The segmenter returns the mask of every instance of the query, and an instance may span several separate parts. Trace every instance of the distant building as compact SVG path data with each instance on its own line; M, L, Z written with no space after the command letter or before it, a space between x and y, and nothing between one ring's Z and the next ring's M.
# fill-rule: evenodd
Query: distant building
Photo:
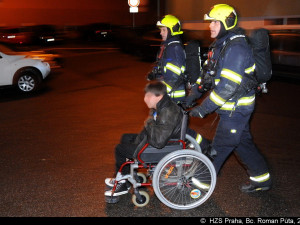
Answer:
M120 25L131 25L133 17L134 16L136 25L153 24L157 21L157 3L161 4L159 0L141 0L139 7L139 12L134 15L129 12L128 0L115 0L111 1L103 0L53 0L49 1L33 0L0 0L0 26L14 26L42 24L65 25L82 25L92 23L102 22ZM158 9L163 11L163 6Z
M208 28L208 24L203 22L203 17L214 4L225 3L234 7L240 17L240 26L249 29L267 26L278 27L282 25L291 29L296 28L300 29L300 0L284 0L286 1L278 0L227 0L223 1L209 0L166 0L166 13L174 14L180 18L183 23L183 28L191 30L202 30Z

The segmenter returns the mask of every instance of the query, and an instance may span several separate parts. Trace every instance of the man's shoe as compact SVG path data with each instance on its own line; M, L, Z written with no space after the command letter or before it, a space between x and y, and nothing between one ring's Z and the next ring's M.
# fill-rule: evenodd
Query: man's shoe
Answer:
M112 189L114 188L110 189L112 190L105 191L105 196L112 196L114 197L119 196L125 194L127 194L129 191L130 187L129 186L129 190L127 185L126 182L119 182L117 185L115 190L114 192L114 194ZM111 194L113 193L113 195Z
M111 189L114 187L115 183L115 178L106 178L105 180L106 188ZM129 182L126 182L126 180L122 180L117 183L126 183L128 191L129 189L130 191L131 186Z
M271 185L263 186L257 186L250 183L250 184L243 185L240 189L242 192L247 193L251 193L261 191L266 191L271 189Z
M106 186L112 188L114 186L115 182L115 178L106 178L105 180L105 184L108 185Z

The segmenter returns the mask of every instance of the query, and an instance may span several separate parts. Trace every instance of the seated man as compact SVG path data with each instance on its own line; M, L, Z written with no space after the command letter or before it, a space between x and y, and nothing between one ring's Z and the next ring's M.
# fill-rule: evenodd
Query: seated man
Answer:
M160 149L164 147L170 139L180 139L182 119L183 117L182 109L174 102L170 98L167 94L166 86L161 82L155 81L147 84L145 88L145 93L144 100L150 111L150 115L144 124L144 128L140 134L124 134L121 139L121 142L115 147L116 173L117 173L123 163L125 163L127 159L132 159L137 148L143 146L147 143L156 148ZM121 180L117 186L113 196L117 196L128 193L129 189L130 189L129 182L125 180ZM203 138L193 130L188 128L187 133L199 140L200 147L205 150L209 144L208 140ZM105 192L105 196L111 196L115 180L112 178L107 178L104 183L112 189ZM122 171L122 176L130 173L130 166L126 165Z

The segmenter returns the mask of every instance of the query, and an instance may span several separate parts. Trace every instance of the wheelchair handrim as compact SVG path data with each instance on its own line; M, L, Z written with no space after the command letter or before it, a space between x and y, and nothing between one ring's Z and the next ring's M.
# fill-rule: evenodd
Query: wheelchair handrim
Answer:
M186 150L182 149L184 150L179 150L171 153L164 157L158 164L155 169L153 177L153 182L152 182L155 194L159 199L163 203L171 208L183 210L190 209L197 207L205 202L212 194L216 184L216 173L213 165L209 159L204 155L196 151L192 150ZM166 195L162 193L161 189L159 182L163 172L163 168L166 168L166 165L175 160L181 159L179 158L191 158L199 160L202 164L206 166L208 171L210 175L210 180L209 189L206 193L202 192L197 188L193 190L184 187L186 185L182 185L186 194L189 193L189 191L191 196L193 191L198 192L198 194L204 194L204 196L200 198L200 195L194 200L189 199L188 203L186 204L179 203L175 203L171 201L164 196ZM170 182L167 184L172 185L172 181L174 181L174 186L176 182L175 178L170 177ZM185 199L187 195L183 196L183 193L182 196ZM175 193L177 190L173 188ZM178 185L178 179L177 182Z

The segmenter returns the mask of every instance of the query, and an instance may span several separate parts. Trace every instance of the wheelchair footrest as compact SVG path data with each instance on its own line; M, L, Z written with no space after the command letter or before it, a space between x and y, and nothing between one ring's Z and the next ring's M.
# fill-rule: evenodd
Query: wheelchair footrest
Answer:
M120 198L120 196L105 196L105 202L107 203L114 204L119 202Z

